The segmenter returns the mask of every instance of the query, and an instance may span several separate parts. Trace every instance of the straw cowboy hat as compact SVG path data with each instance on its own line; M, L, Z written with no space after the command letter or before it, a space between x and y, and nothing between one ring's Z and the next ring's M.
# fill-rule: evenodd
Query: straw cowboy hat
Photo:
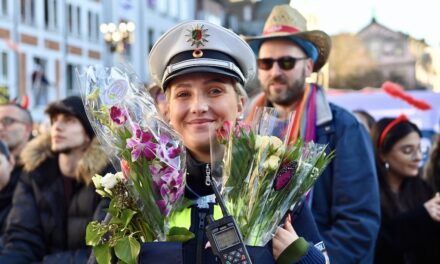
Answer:
M151 51L149 57L149 67L152 78L157 83L165 90L173 79L184 74L195 73L214 73L232 77L244 86L249 80L253 78L256 72L256 61L254 53L247 43L236 34L230 30L206 21L198 20L194 20L181 23L175 26L168 31L156 42Z
M261 36L252 37L248 36L243 38L249 43L255 54L258 55L259 49L263 42L270 39L281 38L288 38L298 45L306 52L308 56L314 60L314 67L313 71L316 72L326 63L331 49L331 39L325 32L318 30L307 31L307 24L306 20L299 12L299 11L286 4L287 5L278 5L274 7L264 26L263 32ZM316 49L310 46L311 43Z

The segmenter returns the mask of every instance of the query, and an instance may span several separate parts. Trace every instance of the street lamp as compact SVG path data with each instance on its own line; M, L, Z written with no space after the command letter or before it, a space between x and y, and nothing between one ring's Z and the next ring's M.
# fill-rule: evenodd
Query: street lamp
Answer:
M135 23L126 21L121 21L118 25L111 23L104 23L100 25L100 30L104 37L106 44L110 47L110 51L113 52L124 53L129 47L129 45L133 43L134 39L134 35L133 33L135 29Z

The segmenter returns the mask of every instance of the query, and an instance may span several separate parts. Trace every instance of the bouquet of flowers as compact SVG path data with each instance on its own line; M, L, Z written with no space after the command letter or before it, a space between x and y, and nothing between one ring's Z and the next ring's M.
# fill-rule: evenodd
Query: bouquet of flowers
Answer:
M252 246L263 246L271 239L282 219L285 215L313 185L321 173L332 158L333 154L328 155L325 151L326 146L300 140L292 144L288 144L287 140L289 119L282 123L276 116L276 111L272 108L259 108L257 112L255 122L252 127L248 124L239 122L233 125L227 121L220 129L216 130L216 135L220 145L215 146L211 141L213 160L214 175L216 182L221 182L222 188L221 192L227 209L237 222L240 227L245 243ZM223 151L218 151L219 146L224 146Z
M79 77L82 88L82 95L87 114L99 140L110 157L114 167L120 171L116 174L98 175L92 178L97 191L101 196L109 198L110 204L107 211L112 220L100 222L93 221L87 226L86 243L94 247L94 253L99 263L109 263L112 248L117 257L125 263L135 263L140 250L140 243L155 241L180 241L189 239L194 236L186 228L169 228L168 222L172 213L184 206L183 197L185 182L185 153L183 145L177 134L160 118L152 98L129 68L91 66Z

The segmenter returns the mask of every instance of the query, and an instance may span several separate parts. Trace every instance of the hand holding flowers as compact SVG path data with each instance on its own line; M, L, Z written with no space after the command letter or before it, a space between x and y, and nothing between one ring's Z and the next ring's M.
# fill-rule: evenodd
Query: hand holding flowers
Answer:
M111 157L114 167L122 171L115 174L108 174L104 176L96 175L93 179L97 192L102 196L110 199L110 204L107 211L111 218L108 222L91 222L87 229L86 239L87 244L93 246L95 255L99 263L109 263L112 248L117 256L124 263L135 263L142 242L187 240L194 236L187 229L169 227L170 214L183 206L183 196L185 184L185 153L183 145L176 133L164 122L158 114L153 100L133 73L127 69L90 66L81 78L83 101L89 118L99 140Z
M287 144L287 139L273 135L288 134L280 132L275 124L277 119L273 109L266 108L260 111L258 120L251 128L248 124L239 122L233 125L227 121L216 133L220 143L226 147L222 159L223 170L221 175L222 193L228 210L235 219L240 227L245 243L254 246L263 246L271 239L283 217L313 185L333 156L325 154L325 146L315 144L312 142L306 143L300 140L293 144ZM218 165L218 160L213 163Z

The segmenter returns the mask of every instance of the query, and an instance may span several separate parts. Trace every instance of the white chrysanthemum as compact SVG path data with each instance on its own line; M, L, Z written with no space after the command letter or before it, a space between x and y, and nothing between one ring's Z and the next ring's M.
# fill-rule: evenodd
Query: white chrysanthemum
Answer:
M278 168L280 162L280 158L279 157L275 155L272 155L264 162L263 167L266 169L274 170Z
M269 136L264 136L256 135L255 144L255 148L258 149L265 147L269 144L270 140Z
M283 146L283 143L280 138L279 138L275 136L270 136L270 143L272 146L274 150L276 150Z
M110 190L111 189L117 184L118 180L116 174L108 173L103 177L102 176L101 183L102 187L103 187Z
M116 179L119 181L125 181L125 178L122 172L120 171L121 172L117 172L115 175Z

